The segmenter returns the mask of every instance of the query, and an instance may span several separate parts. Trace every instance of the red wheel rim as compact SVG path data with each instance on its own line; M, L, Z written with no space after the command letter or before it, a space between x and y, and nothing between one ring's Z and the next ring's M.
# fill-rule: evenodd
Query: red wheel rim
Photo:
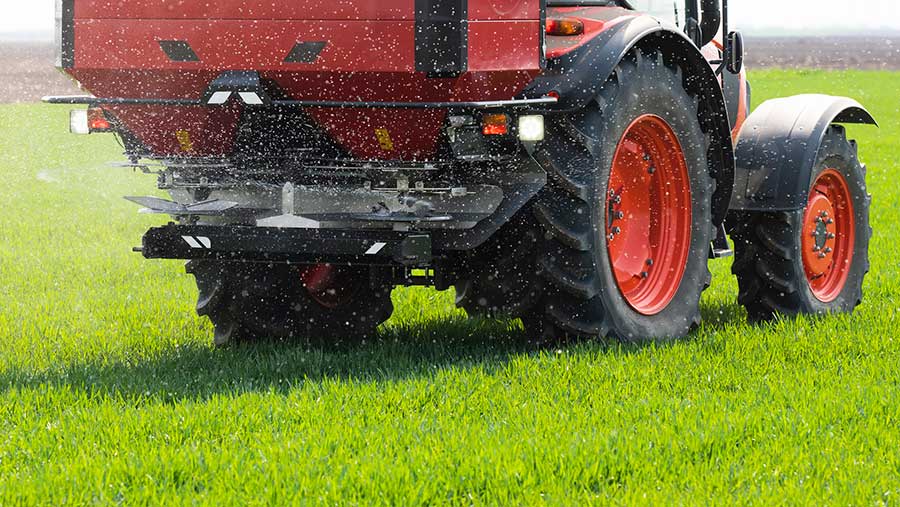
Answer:
M666 121L656 115L643 115L635 120L626 130L616 149L609 179L606 207L606 225L607 247L613 273L620 292L634 310L645 315L655 315L665 309L675 296L683 278L690 249L692 217L690 184L685 156L675 133Z
M848 184L842 174L833 169L826 169L817 178L810 191L803 221L801 246L804 270L811 291L816 298L825 303L835 300L844 288L852 262L855 233L853 207Z
M300 272L300 278L310 297L325 308L334 309L349 301L353 294L352 275L348 270L328 264L317 264L304 267Z

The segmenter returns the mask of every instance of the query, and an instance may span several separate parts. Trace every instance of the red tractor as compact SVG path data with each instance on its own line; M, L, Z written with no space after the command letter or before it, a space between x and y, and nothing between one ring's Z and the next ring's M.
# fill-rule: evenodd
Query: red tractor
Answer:
M392 313L390 290L398 284L456 288L458 304L471 315L501 315L522 319L529 337L542 340L578 336L614 336L627 341L685 336L700 320L700 296L710 282L708 259L732 254L727 235L733 239L740 300L752 321L794 314L850 312L860 303L862 281L868 269L869 198L855 142L847 138L843 123L876 123L854 99L809 94L769 101L750 113L750 88L742 70L743 38L727 28L727 0L626 1L622 0L253 0L212 2L137 0L60 0L58 65L92 95L46 98L46 102L88 105L71 113L71 130L78 133L112 132L120 138L131 166L155 173L172 200L129 196L148 212L172 215L172 223L148 230L138 250L147 258L186 259L199 288L197 311L213 320L217 345L248 338L305 336L340 341L369 334Z

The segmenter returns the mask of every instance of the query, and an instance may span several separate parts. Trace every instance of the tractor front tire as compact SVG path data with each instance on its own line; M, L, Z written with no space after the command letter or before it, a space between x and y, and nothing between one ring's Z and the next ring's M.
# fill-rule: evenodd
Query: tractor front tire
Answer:
M863 280L869 269L868 248L872 230L869 224L870 195L866 192L865 167L859 162L856 143L848 140L843 126L833 125L826 132L811 179L806 208L795 211L736 213L728 218L729 228L735 244L735 260L731 271L737 276L739 287L739 303L746 307L751 322L770 320L779 315L850 313L861 303Z
M370 276L368 269L336 268L325 265L326 269L343 269L339 282L328 288L314 284L324 278L317 273L308 271L316 268L282 264L240 263L209 261L189 261L187 271L195 276L199 292L197 314L210 318L215 327L214 344L220 347L263 338L283 340L303 337L318 345L329 346L356 342L374 333L378 325L389 318L393 310L390 294L392 288L383 278Z

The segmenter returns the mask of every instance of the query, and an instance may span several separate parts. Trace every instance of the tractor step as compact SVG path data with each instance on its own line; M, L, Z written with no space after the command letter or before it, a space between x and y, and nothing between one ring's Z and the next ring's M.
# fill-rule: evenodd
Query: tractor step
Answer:
M734 252L729 243L727 238L727 234L725 230L724 224L720 224L717 229L716 237L715 237L710 246L710 251L709 258L714 259L729 257L733 256Z

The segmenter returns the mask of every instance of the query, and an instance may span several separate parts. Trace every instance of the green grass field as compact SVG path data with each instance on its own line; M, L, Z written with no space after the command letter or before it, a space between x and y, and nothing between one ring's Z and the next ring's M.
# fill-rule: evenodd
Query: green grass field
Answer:
M664 347L586 343L557 350L529 350L516 323L468 320L452 306L452 293L400 288L393 293L397 310L376 341L348 351L324 351L271 343L217 351L211 347L211 325L193 314L195 288L179 262L146 261L130 251L147 227L166 219L142 215L120 196L156 192L154 177L103 166L121 157L112 136L68 136L66 107L20 105L0 107L0 455L0 505L81 503L338 504L635 504L897 504L900 500L900 253L900 73L766 71L753 73L754 100L808 91L856 96L880 121L883 128L851 127L849 132L860 141L873 203L872 272L866 280L864 304L855 315L746 325L728 260L713 261L714 281L703 300L704 326L689 338Z

